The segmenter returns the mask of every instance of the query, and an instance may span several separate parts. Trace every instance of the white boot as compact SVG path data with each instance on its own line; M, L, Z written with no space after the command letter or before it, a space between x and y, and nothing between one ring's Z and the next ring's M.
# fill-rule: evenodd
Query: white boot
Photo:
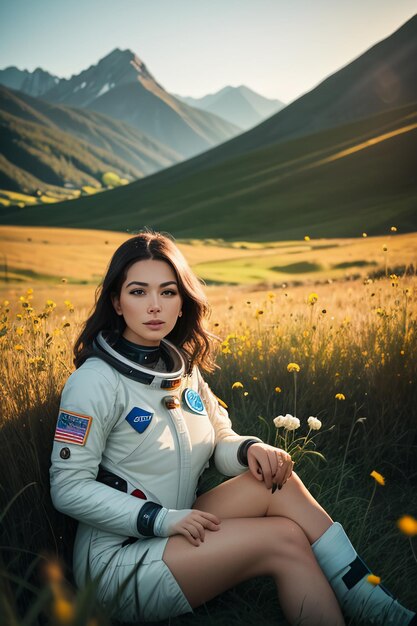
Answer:
M374 585L367 581L367 577L371 572L357 554L343 528L339 523L335 522L317 541L312 544L312 549L321 568L332 587L344 613L349 617L363 622L380 626L417 626L417 617L415 613L408 610L395 600L391 594L380 585Z

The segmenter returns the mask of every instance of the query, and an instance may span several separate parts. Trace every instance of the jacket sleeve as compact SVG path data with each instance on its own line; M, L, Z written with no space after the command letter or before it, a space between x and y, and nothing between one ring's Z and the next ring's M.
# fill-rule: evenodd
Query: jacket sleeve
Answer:
M109 367L109 376L105 375L87 362L68 379L62 394L60 412L60 416L82 416L81 438L85 438L84 445L70 441L75 438L73 430L63 435L56 429L51 458L50 479L52 501L56 509L80 521L103 530L126 536L141 537L137 528L137 520L139 511L146 502L96 481L99 466L108 436L117 417L116 393L118 381ZM86 435L84 431L88 422L89 427ZM70 440L62 441L63 437Z
M238 435L232 428L232 424L226 409L221 406L218 400L208 385L204 380L197 367L198 389L215 431L215 444L214 459L215 465L219 472L227 476L234 476L242 473L247 470L247 466L241 464L238 459L238 449L243 442L249 440L263 441L257 437Z

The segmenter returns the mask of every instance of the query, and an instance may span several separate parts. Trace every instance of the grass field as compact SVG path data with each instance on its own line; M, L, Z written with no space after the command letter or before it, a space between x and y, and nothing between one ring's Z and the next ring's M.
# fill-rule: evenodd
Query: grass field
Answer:
M279 286L283 283L294 284L308 284L323 283L334 279L361 278L387 272L389 268L400 273L417 265L417 235L413 233L403 234L389 230L384 237L365 237L360 232L356 238L338 239L314 239L263 244L252 242L227 242L218 239L204 240L178 240L179 246L197 275L209 284L262 285L267 288ZM73 299L78 301L77 288L72 289L71 285L97 285L104 273L113 250L130 235L121 233L85 230L35 227L0 226L0 293L5 293L26 282L48 286L49 291L64 284Z
M372 569L404 604L417 611L417 584L416 537L401 533L396 522L404 515L417 516L417 315L416 234L402 235L390 230L385 237L289 242L259 246L255 243L213 241L180 243L181 248L198 274L213 284L205 287L213 308L208 327L219 337L218 364L222 367L206 379L228 406L236 431L258 435L266 442L291 445L291 435L275 428L272 420L277 414L295 413L300 420L296 469L306 484L333 517L342 523ZM2 227L0 234L5 263L0 293L0 410L0 458L2 527L0 555L4 579L0 610L9 615L11 624L40 625L44 623L98 626L109 624L110 618L96 607L91 590L77 592L63 583L60 572L71 582L72 522L55 512L49 499L48 480L49 458L61 388L72 368L71 346L93 300L94 289L115 247L125 239L125 234L95 231L67 231ZM197 609L194 615L170 619L171 626L195 625L285 624L271 579L251 580ZM324 423L311 445L303 449L308 431L305 420L312 414ZM207 488L222 480L212 468L204 479ZM48 563L49 587L39 575L39 565ZM385 477L385 486L378 485L370 475L374 469ZM326 463L305 453L315 449L325 454ZM299 372L288 372L289 363L297 363ZM54 569L54 558L60 558L60 569Z

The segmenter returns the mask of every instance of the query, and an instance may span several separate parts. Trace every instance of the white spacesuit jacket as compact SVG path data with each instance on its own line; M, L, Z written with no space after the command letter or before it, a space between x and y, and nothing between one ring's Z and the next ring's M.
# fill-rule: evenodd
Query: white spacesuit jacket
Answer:
M137 529L138 514L145 501L152 501L172 509L190 508L195 500L198 480L213 453L216 467L223 475L234 476L248 470L237 460L237 451L243 441L257 437L240 436L233 431L227 411L221 406L195 366L190 375L182 377L177 389L162 389L160 382L146 384L130 379L99 358L91 357L70 376L63 391L50 468L51 495L55 508L79 521L78 550L89 541L89 530L94 528L126 537L142 538ZM128 482L128 492L124 493L96 480L99 465ZM134 490L141 490L148 500L132 496ZM76 425L66 430L67 423Z

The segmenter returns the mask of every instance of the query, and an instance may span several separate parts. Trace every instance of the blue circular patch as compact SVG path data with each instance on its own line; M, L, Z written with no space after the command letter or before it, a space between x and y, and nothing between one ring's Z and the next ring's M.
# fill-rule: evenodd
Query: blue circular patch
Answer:
M183 393L183 397L186 404L191 411L200 415L207 415L203 402L199 394L194 390L190 388L186 388Z

